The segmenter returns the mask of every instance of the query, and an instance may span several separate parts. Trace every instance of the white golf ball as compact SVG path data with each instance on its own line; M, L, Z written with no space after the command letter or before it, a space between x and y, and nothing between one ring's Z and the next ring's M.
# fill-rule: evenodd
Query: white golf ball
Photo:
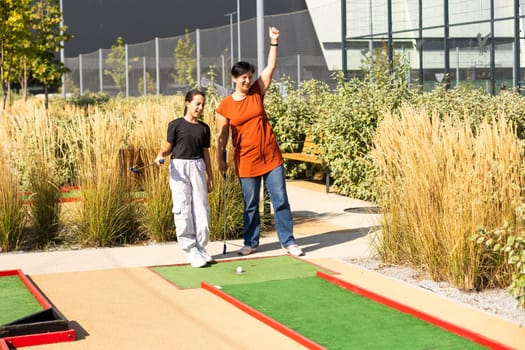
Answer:
M242 273L243 272L243 268L240 266L238 266L236 270L238 274L239 273Z

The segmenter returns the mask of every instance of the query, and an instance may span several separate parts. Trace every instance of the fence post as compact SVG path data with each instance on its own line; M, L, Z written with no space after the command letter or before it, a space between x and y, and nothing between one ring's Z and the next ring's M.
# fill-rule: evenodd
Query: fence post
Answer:
M128 44L125 44L125 85L126 85L125 88L126 97L129 97L129 79L128 64L129 60L128 59Z
M297 88L301 87L300 86L301 78L301 65L300 54L297 54Z
M103 49L99 48L99 87L99 91L102 92L103 92L103 59L102 50Z
M146 56L143 56L143 94L146 95L147 95L147 81L146 76L147 78L146 65Z
M459 76L460 74L460 59L459 48L460 47L456 46L456 86L459 86L460 80Z
M197 87L200 88L201 84L200 80L201 78L201 73L200 54L200 31L197 27L196 32L196 51L197 75Z
M79 84L80 94L82 97L83 93L83 75L82 58L82 54L79 54Z
M519 10L520 0L514 0L514 53L513 76L513 84L515 89L519 92L520 78L520 21Z
M159 95L160 93L160 73L159 60L160 62L159 55L159 39L157 36L155 39L155 56L156 76L156 94Z

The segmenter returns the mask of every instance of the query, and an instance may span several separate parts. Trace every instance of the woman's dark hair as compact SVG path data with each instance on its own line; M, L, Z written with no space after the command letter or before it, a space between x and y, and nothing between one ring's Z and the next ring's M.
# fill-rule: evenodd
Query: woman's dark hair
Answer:
M254 73L255 71L255 67L251 64L247 62L241 61L236 63L235 63L231 69L231 74L233 77L237 77L242 75L248 72Z
M204 92L201 91L196 89L194 89L187 92L185 98L185 102L191 102L196 95L200 95L204 97L204 98L206 97ZM186 105L185 104L183 115L186 115L187 109Z

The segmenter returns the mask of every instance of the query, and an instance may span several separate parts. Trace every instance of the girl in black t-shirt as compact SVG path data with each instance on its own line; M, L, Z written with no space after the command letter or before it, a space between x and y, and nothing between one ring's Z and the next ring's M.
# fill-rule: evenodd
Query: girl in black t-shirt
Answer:
M156 165L161 165L161 160L170 154L170 178L169 182L172 195L174 218L178 243L187 255L188 262L194 267L202 267L214 260L205 250L209 237L209 214L208 193L213 190L213 179L209 153L210 141L210 129L208 125L198 119L203 111L205 103L205 94L198 90L191 90L186 94L184 116L170 122L167 129L167 139L165 144L160 150L155 160Z

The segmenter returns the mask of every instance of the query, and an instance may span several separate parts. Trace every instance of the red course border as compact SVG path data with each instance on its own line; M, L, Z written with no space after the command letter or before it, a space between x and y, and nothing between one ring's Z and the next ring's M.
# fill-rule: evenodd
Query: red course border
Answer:
M349 291L367 298L404 313L409 314L433 325L443 329L484 346L497 350L511 350L512 348L497 342L474 332L408 306L400 303L376 293L367 290L356 285L321 271L317 271L316 275L330 283L334 284ZM218 288L202 281L200 287L220 297L243 311L310 349L325 349L324 347L289 328L222 291Z
M223 292L219 289L203 281L200 287L216 295L240 309L255 318L259 320L292 339L309 349L326 349L326 348L311 340L271 318L253 308Z
M75 329L70 329L64 331L52 332L0 338L0 350L10 350L9 346L20 347L56 343L58 342L75 341ZM36 287L22 271L20 269L16 270L10 270L0 271L0 277L5 276L18 276L32 295L35 297L44 310L46 310L53 307L47 299Z
M404 313L409 314L422 320L472 341L492 349L503 350L511 350L512 348L485 337L479 334L428 314L375 293L362 288L356 285L320 271L318 271L317 276L327 281L350 291L354 293L375 301Z

